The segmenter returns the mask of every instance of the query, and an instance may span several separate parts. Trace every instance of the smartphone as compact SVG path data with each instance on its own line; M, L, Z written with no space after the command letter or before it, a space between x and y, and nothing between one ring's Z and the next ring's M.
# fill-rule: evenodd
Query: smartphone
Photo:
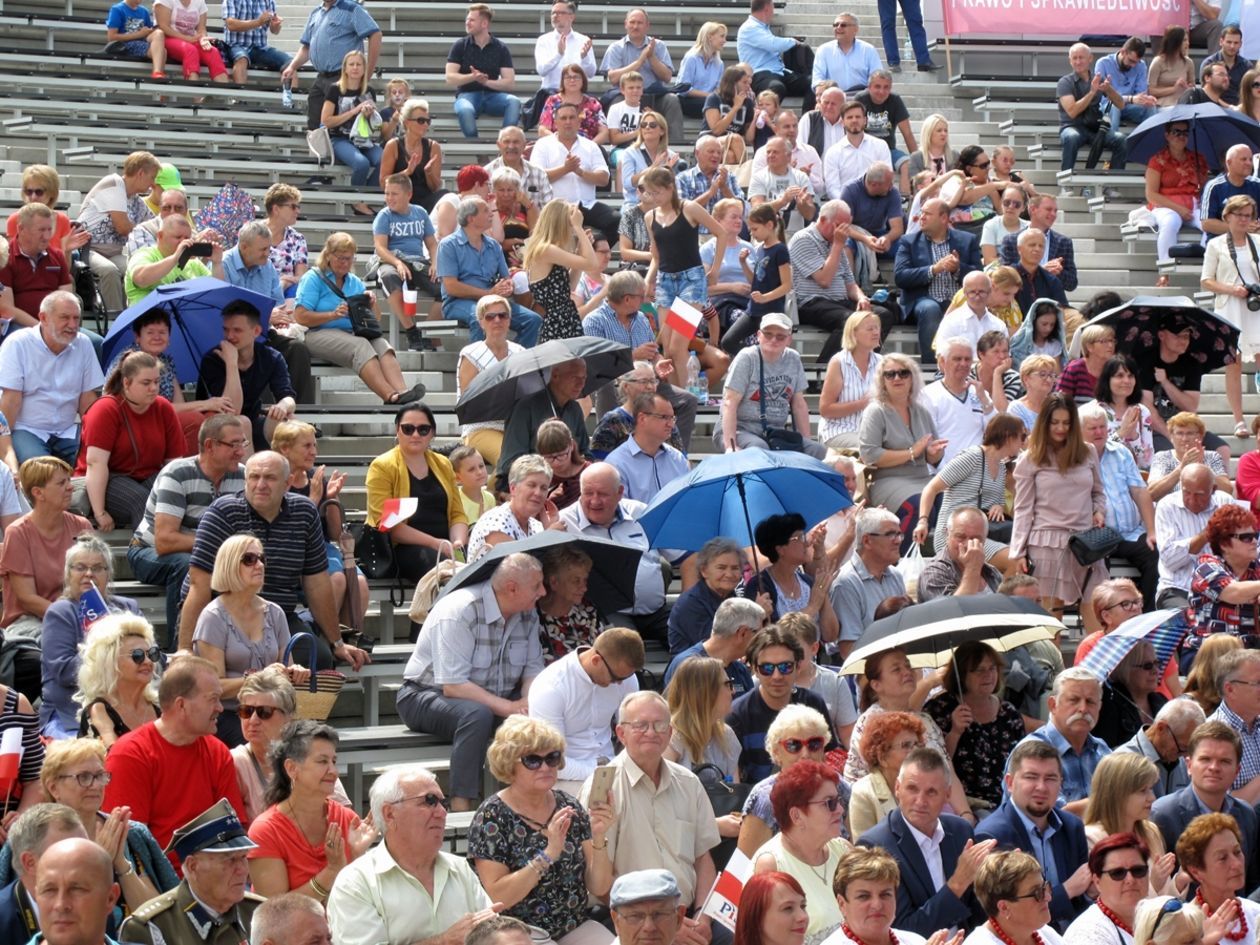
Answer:
M182 252L177 262L178 268L184 268L192 257L205 258L209 258L213 255L214 247L212 243L206 242L192 243Z
M86 229L85 225L80 221L72 221L71 228L72 231L80 231Z
M593 803L604 802L608 797L613 785L615 775L612 767L608 765L601 765L594 770L592 777L591 790L589 800Z

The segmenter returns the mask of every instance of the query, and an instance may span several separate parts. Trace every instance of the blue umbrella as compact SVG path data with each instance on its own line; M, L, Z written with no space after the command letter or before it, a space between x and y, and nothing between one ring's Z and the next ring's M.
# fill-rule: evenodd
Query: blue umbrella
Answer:
M698 550L709 538L723 536L745 536L752 545L754 524L773 514L796 512L804 517L807 529L853 503L842 475L825 464L802 453L752 448L706 458L686 475L671 482L658 493L639 520L653 547Z
M159 286L139 301L122 311L113 322L105 338L102 350L102 362L108 366L117 354L135 341L131 325L141 316L156 309L165 309L171 315L171 338L168 352L174 360L178 379L182 383L197 379L201 359L206 352L218 346L223 338L221 310L232 301L242 300L251 303L261 313L262 325L265 333L275 300L259 293L235 286L213 277L203 277Z
M1202 155L1210 168L1215 171L1223 167L1223 155L1233 144L1245 144L1254 150L1260 149L1260 124L1247 115L1210 103L1195 105L1177 105L1163 109L1143 122L1129 134L1127 141L1127 160L1131 163L1144 164L1166 146L1165 131L1169 123L1184 122L1189 125L1188 150Z
M1129 652L1141 641L1150 642L1154 648L1161 678L1172 655L1189 630L1183 609L1164 609L1136 616L1124 622L1121 626L1101 637L1079 665L1089 670L1105 682Z

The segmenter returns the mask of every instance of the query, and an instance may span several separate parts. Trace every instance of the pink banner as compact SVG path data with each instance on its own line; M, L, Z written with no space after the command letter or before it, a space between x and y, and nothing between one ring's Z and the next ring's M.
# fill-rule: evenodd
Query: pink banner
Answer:
M1077 37L1083 35L1161 35L1167 25L1188 26L1191 0L943 0L945 32L957 38L978 35L1056 35Z

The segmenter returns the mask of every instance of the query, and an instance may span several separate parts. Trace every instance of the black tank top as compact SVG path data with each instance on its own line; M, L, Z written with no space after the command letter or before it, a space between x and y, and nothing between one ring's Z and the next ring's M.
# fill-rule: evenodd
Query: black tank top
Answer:
M413 188L412 197L412 203L421 204L421 199L430 195L432 191L427 182L425 168L431 156L431 142L426 138L421 138L422 154L421 160L410 176ZM408 151L403 139L399 137L396 152L395 167L391 173L403 173L406 169L408 162Z
M692 225L686 218L684 213L679 212L675 220L667 226L660 225L654 217L651 227L658 253L660 271L673 274L683 272L703 265L700 255L698 227Z

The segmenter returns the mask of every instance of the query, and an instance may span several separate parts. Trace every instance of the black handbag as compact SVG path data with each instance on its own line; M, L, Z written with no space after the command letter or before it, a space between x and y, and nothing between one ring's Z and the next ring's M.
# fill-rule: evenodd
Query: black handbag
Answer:
M743 806L751 792L752 785L748 783L736 783L728 782L720 768L710 762L693 766L693 772L700 780L710 801L715 818L742 811ZM710 851L717 869L722 870L736 850L737 838L723 838L717 847Z
M329 278L320 270L319 275L338 297L347 303L348 315L354 335L370 341L383 337L383 332L372 305L372 296L367 293L358 293L352 296L346 296L337 286L334 281Z
M766 393L764 385L764 360L758 351L759 367L759 405L762 430L762 437L771 451L785 451L804 452L804 437L800 432L786 428L778 429L770 429L766 422L766 412L765 403Z
M364 523L351 528L355 541L355 558L359 568L370 579L392 578L396 576L397 568L390 535Z
M1078 562L1083 566L1088 566L1114 553L1124 539L1116 530L1106 526L1091 528L1073 535L1069 540L1069 549Z

